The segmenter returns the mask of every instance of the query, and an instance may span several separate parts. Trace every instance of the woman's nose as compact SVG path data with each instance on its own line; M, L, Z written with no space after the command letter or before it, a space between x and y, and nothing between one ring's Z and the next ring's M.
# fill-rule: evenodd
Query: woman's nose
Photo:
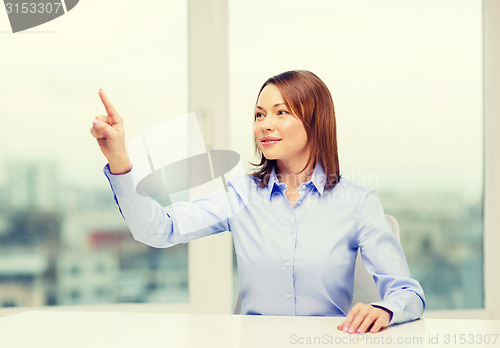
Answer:
M260 124L261 129L264 130L274 130L275 124L274 126L274 121L272 116L266 116L262 122Z

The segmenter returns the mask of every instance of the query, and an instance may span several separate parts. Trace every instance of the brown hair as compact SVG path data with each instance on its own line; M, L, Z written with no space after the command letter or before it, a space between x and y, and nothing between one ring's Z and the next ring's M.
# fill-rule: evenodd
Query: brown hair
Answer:
M279 90L286 105L303 123L311 150L310 156L303 170L310 165L314 168L318 162L322 163L326 175L325 190L332 188L341 180L337 147L335 114L333 101L328 88L322 80L312 72L303 70L285 72L270 78L263 84L258 94L257 101L264 87L273 83ZM261 158L260 163L249 163L257 167L252 173L253 177L260 179L259 188L267 185L276 160L267 160L258 147L256 138L254 139L255 151Z

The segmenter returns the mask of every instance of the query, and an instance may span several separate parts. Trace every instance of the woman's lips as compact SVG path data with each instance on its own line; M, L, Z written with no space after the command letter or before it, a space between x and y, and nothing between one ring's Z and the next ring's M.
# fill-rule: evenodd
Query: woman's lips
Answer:
M266 146L270 146L277 143L281 141L282 140L267 140L269 141L264 141L263 140L262 145L268 147Z

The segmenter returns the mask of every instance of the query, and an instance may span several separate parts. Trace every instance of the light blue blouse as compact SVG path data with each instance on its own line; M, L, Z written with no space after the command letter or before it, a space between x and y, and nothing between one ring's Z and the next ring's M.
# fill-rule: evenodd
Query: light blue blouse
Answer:
M104 168L122 215L136 240L154 247L168 247L219 232L232 231L237 259L241 294L241 314L324 316L346 316L352 301L355 261L358 247L368 272L372 274L383 300L372 304L389 309L393 314L390 325L420 318L425 307L424 293L419 283L411 278L403 251L386 221L381 203L373 190L356 184L344 178L332 189L324 191L325 173L323 167L318 163L309 182L301 184L299 188L299 199L293 207L285 196L286 184L280 183L274 170L267 186L259 189L257 180L248 174L228 180L227 191L222 190L189 202L180 202L164 207L152 199L137 194L132 179L133 172L121 175L111 175L108 165Z

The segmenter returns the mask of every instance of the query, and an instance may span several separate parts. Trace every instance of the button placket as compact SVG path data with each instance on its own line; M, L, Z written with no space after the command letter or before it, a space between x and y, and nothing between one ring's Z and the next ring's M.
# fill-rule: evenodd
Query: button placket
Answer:
M287 251L282 255L281 264L281 269L285 280L284 285L284 299L287 303L287 312L291 315L295 315L296 312L294 280L294 267L293 269L295 254L297 234L298 230L296 212L290 204L291 209L290 210L289 219L287 223L289 227L287 231L290 237L285 238Z

